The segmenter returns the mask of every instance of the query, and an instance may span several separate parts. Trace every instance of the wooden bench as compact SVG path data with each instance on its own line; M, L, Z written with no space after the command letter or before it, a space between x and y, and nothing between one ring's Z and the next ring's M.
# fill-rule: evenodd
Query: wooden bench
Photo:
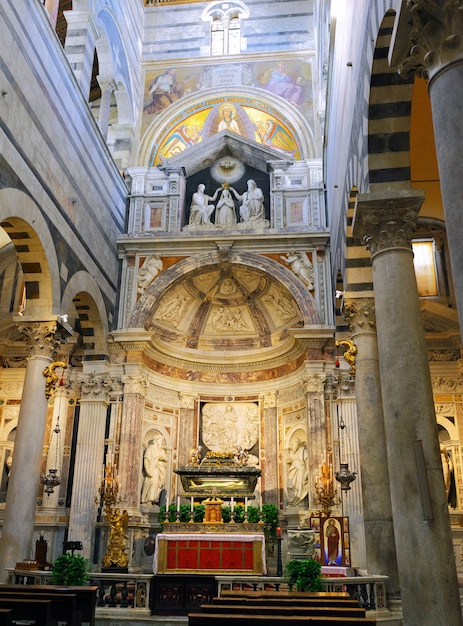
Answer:
M271 626L282 625L287 622L292 626L300 626L309 624L313 626L323 625L376 624L376 619L366 617L366 611L345 592L325 592L315 593L307 592L225 591L220 597L214 598L209 604L201 604L201 612L192 612L188 614L190 626L237 626L241 622L264 624Z
M0 584L0 591L15 594L32 593L44 598L48 594L71 594L76 596L76 605L80 613L81 623L95 626L95 612L98 586L65 586L43 585Z
M321 617L327 616L336 617L353 617L361 619L366 617L365 609L355 606L340 607L324 606L320 607L315 605L309 606L297 606L289 604L278 606L274 605L270 606L264 603L256 604L252 604L245 601L244 603L223 605L215 604L201 604L201 612L219 612L225 615L231 615L247 613L254 615L257 613L262 615L285 616L292 615L302 617L308 616Z
M12 616L12 609L8 609L2 608L0 610L0 626L11 626L13 625Z
M55 626L58 622L52 618L51 607L51 601L39 598L29 599L24 599L19 597L0 598L0 609L7 609L11 610L11 618L13 622L20 621L32 621L37 626Z
M60 593L50 593L40 594L27 592L27 586L25 586L24 591L20 593L3 590L0 585L0 600L4 598L18 598L28 600L40 599L49 600L51 603L51 617L58 622L64 622L69 626L82 626L82 621L81 613L78 606L76 594Z
M242 626L243 623L248 624L260 624L267 626L284 626L285 623L294 626L345 626L354 625L358 626L369 625L376 625L376 620L368 618L363 619L347 617L331 617L327 616L323 617L307 616L303 617L289 616L262 615L246 613L233 615L229 615L220 613L189 613L189 626Z

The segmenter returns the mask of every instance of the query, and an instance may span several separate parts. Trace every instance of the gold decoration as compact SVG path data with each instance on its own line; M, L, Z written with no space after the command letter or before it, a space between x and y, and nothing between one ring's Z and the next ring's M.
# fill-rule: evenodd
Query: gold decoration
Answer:
M67 364L61 361L57 361L52 363L45 368L42 373L46 378L45 389L45 395L48 401L51 397L53 389L59 377L55 373L55 369L59 367L63 368L67 368Z
M345 360L350 366L352 375L356 375L355 374L356 367L355 362L357 352L357 348L353 341L346 339L336 340L335 347L344 346L348 348L344 353L343 356Z

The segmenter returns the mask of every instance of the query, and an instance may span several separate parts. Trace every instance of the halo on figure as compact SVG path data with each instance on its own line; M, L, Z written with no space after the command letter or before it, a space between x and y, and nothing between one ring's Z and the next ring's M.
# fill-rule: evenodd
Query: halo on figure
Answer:
M241 178L245 171L245 165L239 160L231 156L227 156L220 159L213 164L210 169L210 173L215 182L232 184Z

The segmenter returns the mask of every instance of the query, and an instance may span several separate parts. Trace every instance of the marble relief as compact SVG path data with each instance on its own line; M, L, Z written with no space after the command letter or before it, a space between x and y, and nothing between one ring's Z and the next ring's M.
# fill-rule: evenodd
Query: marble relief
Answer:
M210 450L216 452L235 452L240 448L248 452L256 450L259 438L259 408L256 403L236 402L210 402L203 405L201 413L201 435L202 443ZM250 453L246 465L255 466L259 464L258 454Z

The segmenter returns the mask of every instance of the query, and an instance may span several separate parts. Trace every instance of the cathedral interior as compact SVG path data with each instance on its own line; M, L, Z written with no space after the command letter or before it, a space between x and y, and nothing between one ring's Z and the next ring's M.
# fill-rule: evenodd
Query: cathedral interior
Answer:
M117 470L118 506L127 513L128 571L152 574L152 553L146 553L147 542L161 532L160 510L178 502L190 505L178 473L198 453L218 456L237 451L260 475L249 506L274 505L282 531L283 562L290 557L292 536L316 518L322 504L318 487L327 463L331 479L344 466L351 478L346 489L333 479L337 494L330 504L332 518L349 519L349 545L343 553L344 564L364 575L387 576L387 597L398 614L385 623L412 625L461 624L460 589L463 584L463 400L461 325L463 318L462 178L463 18L458 2L414 0L228 0L2 0L0 14L0 580L19 563L33 559L37 538L46 539L50 563L63 552L63 542L81 542L83 555L98 572L106 549L107 524L98 498L108 465ZM269 555L269 572L275 575L275 559Z

